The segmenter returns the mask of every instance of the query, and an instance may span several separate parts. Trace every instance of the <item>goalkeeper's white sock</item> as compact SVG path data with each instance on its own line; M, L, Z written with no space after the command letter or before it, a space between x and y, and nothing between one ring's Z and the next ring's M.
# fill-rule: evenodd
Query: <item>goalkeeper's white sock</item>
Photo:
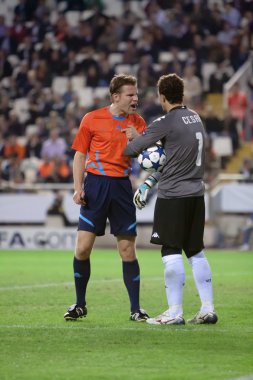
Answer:
M183 315L183 305L182 307L183 299L183 289L185 278L185 273L183 261L183 258L181 254L177 254L173 255L168 255L161 257L164 264L164 275L166 292L167 300L169 307L169 313L172 318Z
M201 301L201 307L200 311L204 314L214 311L213 299L212 276L211 269L203 251L202 251L197 254L189 258L188 260L192 268L194 278L195 282Z

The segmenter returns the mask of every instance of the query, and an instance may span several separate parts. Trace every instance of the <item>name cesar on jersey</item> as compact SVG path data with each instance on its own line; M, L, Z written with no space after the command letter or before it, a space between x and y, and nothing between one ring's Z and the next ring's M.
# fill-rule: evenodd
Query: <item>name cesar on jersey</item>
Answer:
M199 116L197 115L191 115L183 117L182 118L182 119L185 124L189 124L194 123L201 122L201 120Z

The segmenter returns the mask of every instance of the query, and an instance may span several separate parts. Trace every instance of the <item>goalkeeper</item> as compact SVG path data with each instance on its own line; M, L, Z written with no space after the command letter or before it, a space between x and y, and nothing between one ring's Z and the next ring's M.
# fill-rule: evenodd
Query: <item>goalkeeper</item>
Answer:
M147 178L134 195L134 203L140 209L145 207L148 191L158 182L158 193L154 213L154 219L151 243L161 245L162 260L164 265L164 276L168 309L156 317L147 319L148 324L161 324L176 325L185 324L183 313L183 289L185 281L185 272L182 254L183 250L192 268L194 278L201 302L200 309L194 317L188 320L188 323L197 324L213 324L217 322L218 318L214 308L213 299L212 276L210 267L204 252L204 245L203 241L205 218L204 185L203 181L205 158L205 144L206 134L201 120L198 114L183 104L184 87L183 80L175 74L161 76L158 82L158 94L161 105L166 114L152 122L143 135L137 137L127 145L124 151L126 155L133 157L148 147L154 145L158 140L162 141L166 155L166 161L163 167L162 173L154 173Z

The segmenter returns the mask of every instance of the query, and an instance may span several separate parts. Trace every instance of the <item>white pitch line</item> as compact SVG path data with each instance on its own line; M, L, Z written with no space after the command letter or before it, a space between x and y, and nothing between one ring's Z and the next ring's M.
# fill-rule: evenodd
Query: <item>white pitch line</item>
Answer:
M5 287L0 287L0 291L7 291L18 290L46 288L52 287L67 286L72 286L74 285L74 281L72 282L50 283L40 284L20 285L21 286L16 285ZM92 283L106 283L123 282L122 278L116 278L114 279L105 279L91 280ZM163 281L163 277L149 277L148 280L157 281Z
M63 283L55 283L39 284L27 285L23 285L17 286L17 285L5 287L0 287L0 291L5 291L20 290L40 288L46 288L51 287L64 286L73 285L73 282L67 282Z
M248 375L236 378L230 379L228 380L253 380L253 374L250 374Z

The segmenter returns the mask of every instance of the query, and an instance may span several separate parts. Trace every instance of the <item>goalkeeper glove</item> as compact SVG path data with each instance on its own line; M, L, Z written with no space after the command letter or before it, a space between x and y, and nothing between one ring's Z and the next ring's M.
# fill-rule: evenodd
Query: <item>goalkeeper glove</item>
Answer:
M157 183L157 179L150 175L145 181L144 183L139 186L134 195L133 201L136 207L141 210L141 209L145 207L148 193L150 189L154 187Z

